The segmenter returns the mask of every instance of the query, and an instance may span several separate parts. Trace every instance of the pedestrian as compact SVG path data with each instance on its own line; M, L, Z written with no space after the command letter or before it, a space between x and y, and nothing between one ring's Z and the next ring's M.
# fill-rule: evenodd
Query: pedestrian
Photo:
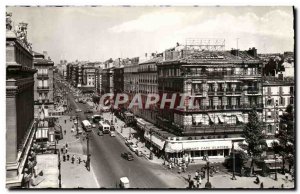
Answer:
M81 161L81 157L78 158L78 162L80 165Z
M63 155L63 162L67 161L66 160L66 157L64 153Z
M201 175L200 177L199 175L199 181L198 179L200 186L202 182L202 180Z
M192 175L188 174L188 182L192 181L191 180L191 176Z
M187 164L183 163L183 172L186 172L186 165Z
M197 188L201 187L200 186L200 183L198 179L196 184Z
M189 188L193 188L194 186L194 181L192 179L189 183Z
M64 148L59 149L61 150L61 153L64 153Z
M199 174L197 170L195 173L195 179L198 180L199 176Z
M169 169L172 169L172 163L169 163Z
M65 153L68 153L68 148L66 146L65 151Z
M281 188L284 188L284 184L283 185L282 183Z
M66 142L65 147L68 148L68 144Z
M260 182L259 178L258 177L257 175L255 182L254 180L255 185L256 184L259 184Z
M66 125L66 119L64 120L65 122Z
M178 172L180 174L182 172L182 168L180 164Z
M70 157L69 153L68 155L67 153L67 161L69 161Z
M73 155L71 159L72 160L72 164L74 164L75 159L75 155Z
M66 135L66 130L64 130L64 134Z
M262 190L264 187L263 182L261 182L260 187Z
M285 181L287 184L288 180L288 175L285 171Z

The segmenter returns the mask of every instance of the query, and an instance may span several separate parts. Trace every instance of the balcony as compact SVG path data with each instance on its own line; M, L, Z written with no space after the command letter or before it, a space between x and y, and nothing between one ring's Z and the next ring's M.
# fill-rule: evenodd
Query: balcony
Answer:
M48 99L37 99L39 100L35 101L35 104L49 104L50 102L50 100Z
M40 90L49 90L50 89L49 86L37 86L37 89Z
M47 74L37 74L37 79L41 79L46 80L44 79L49 79L49 75Z
M184 109L175 109L176 111L181 112L187 112L191 113L202 112L211 112L225 110L223 111L229 110L249 110L253 108L254 106L257 109L261 109L263 108L263 104L252 105L248 104L244 104L240 105L223 105L205 106L199 106L199 108L183 110Z
M247 90L247 93L250 94L261 94L260 90L258 89L250 89L252 90Z
M211 135L215 134L215 135L219 134L238 133L242 133L243 129L243 124L238 124L232 125L226 124L220 124L216 125L210 125L204 126L206 125L202 125L196 126L198 125L187 126L183 127L183 129L182 133L185 135L196 135L194 134L201 135L199 134L203 135L208 134L206 135Z
M215 91L208 91L207 94L210 95L215 95Z

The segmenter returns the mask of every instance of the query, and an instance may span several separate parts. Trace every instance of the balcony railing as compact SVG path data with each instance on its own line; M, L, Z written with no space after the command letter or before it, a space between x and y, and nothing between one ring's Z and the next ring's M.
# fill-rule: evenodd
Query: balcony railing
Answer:
M251 104L244 104L240 105L222 105L204 106L199 106L199 108L183 110L181 109L175 109L181 112L183 111L186 112L194 112L207 111L211 111L228 110L234 110L241 109L245 110L252 109L254 107L259 109L263 108L263 104L249 105Z
M232 125L226 124L218 124L216 125L195 125L183 127L183 134L211 134L211 135L215 134L219 134L236 133L241 133L243 130L243 124L236 124Z
M38 72L37 77L37 79L49 79L49 75L47 74L39 74Z
M49 86L37 86L37 89L40 90L49 90Z
M258 89L250 89L252 90L247 90L247 93L250 94L259 94L260 92L260 90Z

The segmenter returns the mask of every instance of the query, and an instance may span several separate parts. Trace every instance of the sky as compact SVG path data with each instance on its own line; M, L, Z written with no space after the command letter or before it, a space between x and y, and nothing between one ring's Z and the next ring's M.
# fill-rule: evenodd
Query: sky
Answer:
M184 44L187 38L205 38L203 39L216 38L225 39L225 49L237 48L245 50L251 47L256 47L259 53L269 53L289 51L293 51L294 47L293 12L293 7L228 7L224 6L208 7L169 7L165 6L133 7L122 7L118 6L108 7L77 7L7 7L7 11L12 12L12 19L15 26L20 22L24 22L28 23L28 39L33 45L33 50L37 52L47 51L52 60L56 63L63 59L70 61L80 60L91 61L104 61L110 58L121 58L142 56L146 53L155 52L161 52L167 49L175 46L177 42Z

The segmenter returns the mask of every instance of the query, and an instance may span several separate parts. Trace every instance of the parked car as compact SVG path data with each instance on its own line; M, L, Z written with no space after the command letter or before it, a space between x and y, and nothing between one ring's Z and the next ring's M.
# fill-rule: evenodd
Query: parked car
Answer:
M103 132L99 130L98 133L99 136L103 136Z
M80 109L75 109L75 112L82 112L82 110Z
M136 155L140 157L143 156L143 152L137 149L135 152Z
M134 152L137 150L138 150L138 146L137 145L132 143L133 144L129 146L130 150Z
M125 146L126 144L129 148L130 145L133 145L133 143L129 140L126 139L125 142Z
M134 160L134 159L133 155L129 152L125 152L121 154L121 158L122 157L127 160L130 161Z
M87 109L89 110L84 111L85 114L92 113L93 113L93 110L91 109Z
M110 135L111 137L115 137L116 136L114 131L110 131Z

